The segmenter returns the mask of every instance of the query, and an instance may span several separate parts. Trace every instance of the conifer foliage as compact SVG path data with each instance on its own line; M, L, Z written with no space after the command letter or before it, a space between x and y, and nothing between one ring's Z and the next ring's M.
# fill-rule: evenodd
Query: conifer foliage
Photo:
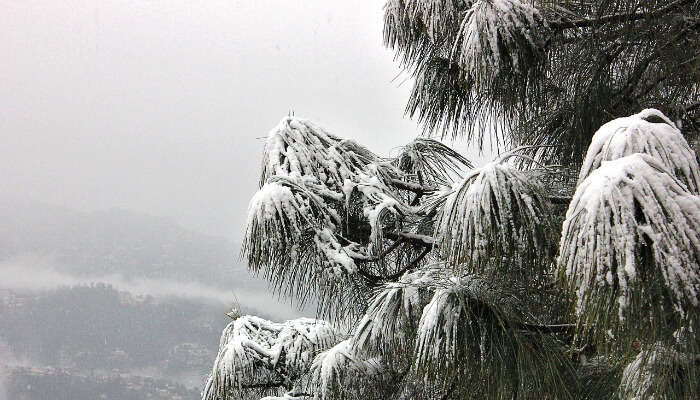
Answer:
M252 316L236 316L223 333L218 356L203 392L203 400L265 397L269 399L695 399L700 397L700 169L697 155L687 140L698 133L699 0L654 1L388 0L385 7L385 40L416 79L406 112L419 118L428 133L462 135L479 142L488 135L500 145L514 148L479 168L439 141L424 136L402 147L395 157L384 157L301 118L286 117L267 135L259 190L251 199L242 253L251 270L267 278L277 293L301 304L317 304L317 318L276 323ZM577 176L579 180L567 194L566 176Z

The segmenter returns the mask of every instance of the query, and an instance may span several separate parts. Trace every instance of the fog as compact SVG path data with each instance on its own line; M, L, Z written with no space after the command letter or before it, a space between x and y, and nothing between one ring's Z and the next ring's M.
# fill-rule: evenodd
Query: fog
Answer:
M131 278L118 274L83 276L72 275L59 270L52 265L53 261L44 257L23 256L0 262L0 289L19 291L39 292L64 287L83 286L98 283L107 284L118 290L142 297L148 296L164 301L171 299L187 299L208 302L220 308L223 314L227 307L247 308L255 310L263 310L270 316L279 319L291 318L301 315L298 309L279 302L277 298L257 288L237 288L233 290L225 290L196 282L185 282L165 279Z
M61 384L52 383L45 393L87 384L86 371L161 371L198 376L206 373L215 354L218 334L228 321L223 313L232 302L282 320L302 313L278 300L258 282L232 277L240 286L225 291L217 271L231 267L231 274L244 274L245 266L232 260L231 265L210 254L209 248L228 254L221 243L208 237L223 237L227 243L241 243L248 202L257 189L264 138L280 119L290 114L313 120L336 135L354 139L383 156L420 134L420 126L403 115L412 82L382 43L382 0L361 2L318 0L98 0L0 0L0 204L23 204L31 229L17 212L0 213L13 226L0 227L0 288L13 293L0 301L0 340L7 339L5 362L9 351L40 361L40 368L57 364L69 371ZM71 332L64 321L92 307L87 302L52 304L38 295L59 288L89 285L97 281L137 296L151 296L166 304L173 299L191 299L191 308L177 315L171 308L105 303L116 320L100 319L82 328L91 332ZM42 386L41 374L4 372L0 356L0 400L9 381L16 390ZM161 314L168 318L161 332L145 331L142 342L119 342L131 325L155 323ZM200 237L139 216L137 225L124 213L89 214L112 208L174 221L186 230L206 234ZM194 399L197 393L155 385L154 392ZM194 276L181 268L191 262L212 273ZM175 252L190 238L197 241L191 253ZM52 310L47 322L32 319L43 307ZM455 147L473 159L480 160L473 149L457 143ZM110 398L130 399L130 391L108 393ZM164 267L178 265L177 277L168 275ZM152 361L138 358L146 350L153 350ZM179 347L184 344L190 358L180 359ZM219 263L207 269L200 265L210 259ZM165 241L142 239L150 235L167 237ZM197 307L209 303L201 319ZM34 208L36 202L57 208ZM94 298L113 295L105 289ZM13 318L14 325L3 324L3 318ZM54 343L55 353L47 351L48 342ZM85 228L94 220L100 229Z
M290 113L313 120L337 135L354 138L383 155L419 134L417 125L402 115L411 85L390 52L382 46L382 1L355 2L319 0L193 1L4 1L0 15L0 135L1 192L87 211L116 207L171 217L190 228L239 240L248 200L256 190L263 142L261 138L283 117Z

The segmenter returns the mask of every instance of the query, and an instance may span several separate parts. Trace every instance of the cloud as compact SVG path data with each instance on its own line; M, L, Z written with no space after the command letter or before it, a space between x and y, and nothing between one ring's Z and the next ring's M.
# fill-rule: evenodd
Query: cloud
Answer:
M298 317L301 313L288 304L280 303L274 295L268 291L257 289L236 288L235 290L225 290L197 282L182 282L173 280L141 278L127 278L119 274L96 276L75 276L57 270L49 258L26 255L0 262L0 289L6 289L20 291L40 291L54 289L59 287L83 285L94 283L104 283L112 286L118 290L125 291L137 296L151 296L157 299L175 298L202 301L229 307L235 304L240 306L244 312L248 309L263 310L272 317L283 319Z

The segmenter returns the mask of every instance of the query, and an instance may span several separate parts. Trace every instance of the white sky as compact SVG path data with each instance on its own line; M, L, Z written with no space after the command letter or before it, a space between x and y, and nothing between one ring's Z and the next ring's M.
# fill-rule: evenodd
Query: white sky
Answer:
M149 0L56 1L0 0L0 194L62 205L83 211L117 207L173 218L194 230L241 240L247 204L257 188L263 137L289 110L318 123L339 136L352 137L382 155L410 140L420 132L415 123L402 117L411 82L391 81L400 71L391 51L382 47L382 0L349 1L313 0Z

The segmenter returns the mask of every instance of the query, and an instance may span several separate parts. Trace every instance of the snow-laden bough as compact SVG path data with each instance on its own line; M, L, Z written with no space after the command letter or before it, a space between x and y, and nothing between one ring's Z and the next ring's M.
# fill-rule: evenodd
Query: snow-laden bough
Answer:
M672 348L660 343L653 343L649 348L642 351L624 368L618 389L618 397L623 400L636 400L640 399L659 400L690 399L698 398L699 392L700 374L695 355L679 352Z
M528 382L529 389L541 393L560 393L564 399L569 395L566 380L570 378L571 371L567 367L566 356L551 337L525 328L522 314L518 307L518 301L479 276L467 275L458 278L452 278L444 285L436 287L432 299L424 308L418 325L413 366L414 373L430 382L446 385L456 379L468 387L470 381L477 385L485 384L490 393L487 398L509 398L514 391L513 383Z
M449 275L449 270L441 262L404 275L396 282L388 283L376 291L364 315L357 325L353 337L353 345L360 351L368 354L379 355L386 359L399 359L410 357L412 352L418 321L426 304L430 301L436 286Z
M360 398L365 394L377 392L382 383L382 376L385 371L380 359L363 357L355 352L351 339L347 339L319 354L315 359L311 368L310 386L316 390L316 397L324 400L338 398L338 395L352 393Z
M308 370L312 363L316 354L333 346L339 340L337 331L325 321L305 318L276 323L254 316L242 316L231 322L223 331L218 352L212 372L203 390L203 400L212 400L240 398L241 393L246 390L254 390L258 384L282 380L289 383Z
M334 290L324 290L358 272L355 258L367 259L382 250L384 220L396 221L412 211L392 184L405 175L388 160L383 159L353 141L340 139L307 120L286 116L268 135L264 151L260 190L253 197L249 206L246 231L242 251L251 269L273 279L275 288L288 294L301 292L333 295ZM359 223L367 224L369 229L348 231L347 221L349 217L360 219Z
M603 125L595 134L589 147L580 171L579 182L581 182L600 166L602 162L613 160L637 153L647 154L653 157L662 164L694 194L698 194L700 187L700 169L697 156L674 123L658 110L652 109L646 109L637 114L628 117L615 119Z
M474 171L454 186L441 209L436 228L437 238L444 256L448 263L459 266L473 272L490 272L517 275L534 271L543 271L553 259L555 249L551 242L550 206L540 187L522 172L496 161Z
M682 316L697 310L700 290L700 197L691 193L656 159L646 154L635 154L610 161L605 161L580 183L569 206L560 243L559 264L567 284L574 290L577 297L577 311L583 328L596 330L603 342L627 328L638 328L645 332L652 328L656 332L672 329L673 315Z
M509 68L515 71L525 71L540 63L544 55L544 40L541 34L542 28L547 23L538 10L526 2L518 0L475 0L464 16L459 31L453 46L451 58L455 60L465 72L474 77L483 78L487 82L502 69Z

